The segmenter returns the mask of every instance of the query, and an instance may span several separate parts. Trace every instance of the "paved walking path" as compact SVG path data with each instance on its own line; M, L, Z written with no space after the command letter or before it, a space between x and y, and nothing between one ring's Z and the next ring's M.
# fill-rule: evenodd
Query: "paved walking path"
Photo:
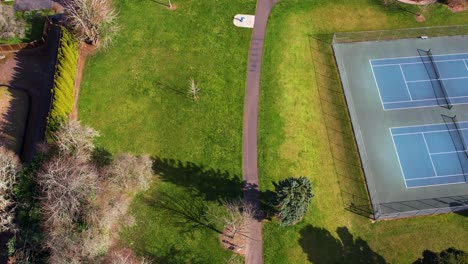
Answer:
M258 113L258 106L261 68L264 39L268 17L272 8L279 0L257 0L256 14L249 55L244 112L243 141L243 178L245 182L244 191L244 196L247 201L259 208L259 193L258 178L257 155L257 135ZM245 264L259 264L263 263L262 242L262 230L261 217L258 217L249 227L249 233L250 239L246 249Z
M4 65L0 65L0 84L14 88L27 91L30 98L29 113L23 143L22 151L20 155L22 160L26 162L32 161L37 145L43 142L45 134L48 114L50 109L51 97L51 88L53 87L56 59L60 37L60 27L53 25L48 33L47 41L43 46L33 49L27 49L15 52L7 60Z

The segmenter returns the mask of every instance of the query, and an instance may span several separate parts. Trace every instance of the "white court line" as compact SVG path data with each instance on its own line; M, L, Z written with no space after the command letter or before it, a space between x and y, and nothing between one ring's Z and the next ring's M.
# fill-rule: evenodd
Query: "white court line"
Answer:
M444 99L446 98L442 98L436 97L438 98L428 99L417 99L410 101L397 101L385 102L385 104L391 104L400 103L404 103L420 101L436 101L438 99ZM457 96L449 97L450 99L455 98L467 98L468 96L468 95L466 96ZM455 103L458 104L467 104L468 102L463 102L465 103Z
M405 83L406 88L409 96L412 102L412 99L413 101L411 93L408 86L404 73L402 68L400 64L399 66L403 79Z
M422 63L428 64L432 64L432 62L423 62L419 61L421 62L410 62L404 63L406 62L400 63L393 63L385 64L373 65L373 67L377 67L392 66L403 65L420 64L424 64ZM464 61L464 59L454 59L450 60L444 60L434 61L437 62L447 62L460 61Z
M375 59L371 59L371 61L388 60L402 59L411 58L419 58L422 56L410 56L408 57L401 57L387 58ZM468 55L468 53L450 53L452 54L447 54L433 55L433 57L447 56L460 55ZM427 57L429 56L424 56Z
M452 177L465 176L465 174L454 174L450 175L443 175L427 177L417 178L405 179L408 181L418 180L431 179L437 178L442 179L440 178L448 177L446 178Z
M406 179L404 175L403 169L401 163L399 155L398 150L395 143L394 138L390 127L389 129L390 133L395 150L397 157L398 162L400 167L402 177L405 184L405 187L408 188L407 184L406 183Z
M444 129L446 130L441 130L427 131L423 131L403 133L393 134L393 136L397 136L412 135L423 133L428 133L426 134L432 133L436 133L452 131L458 131L455 129ZM462 128L464 129L459 129L460 131L463 130L468 130L468 128Z
M422 136L425 144L428 155L429 155L432 166L435 176L438 176L436 171L435 166L433 162L432 157L430 154L430 153L426 139L424 133L421 133Z
M437 79L421 80L407 81L407 83L425 82L428 82L438 80L442 81L447 80L455 80L464 79L468 79L468 77L454 77L452 78L441 78Z
M451 185L458 184L464 184L467 182L463 181L459 181L461 182L448 183L442 184L434 184L418 186L411 187L407 187L407 189L412 189L428 187L441 186Z
M442 125L446 125L446 123L435 123L431 124L415 125L402 126L398 126L394 127L391 128L400 128L417 127L422 127L426 126L426 127ZM460 122L456 122L459 124L463 124L468 123L468 121L464 121Z
M382 97L380 93L380 89L378 85L378 84L374 71L373 67L370 61L369 61L371 68L372 73L374 78L375 84L376 82L377 89L381 103L384 110L385 110L384 103L382 99Z
M463 61L468 72L468 66L466 62L466 59L463 60Z
M460 153L465 153L468 151L449 151L447 152L442 152L428 153L431 155L441 155L445 154Z
M389 128L389 130L397 158L404 184L407 189L413 189L427 187L440 186L458 184L465 183L465 181L463 181L452 183L447 183L435 184L416 186L412 187L408 187L407 181L411 181L411 179L406 179L405 176L402 166L397 147L394 138L394 136L399 136L397 135L393 135L391 128ZM405 126L408 127L414 127L427 126L431 126L429 125L416 125L414 126ZM441 123L437 124L431 124L433 125L437 125L446 124L444 123ZM440 175L442 176L435 176L441 178L446 176L444 174L444 176ZM461 174L457 176L465 176L465 174ZM423 135L424 134L420 132L417 134L419 134ZM426 178L428 177L423 178L419 178L422 180ZM427 142L426 144L426 149L427 147ZM464 122L462 123L466 123L468 122ZM431 157L431 161L432 163L432 159ZM397 128L399 127L394 127ZM425 141L425 136L424 139ZM430 155L429 151L428 152Z
M384 111L393 111L405 109L411 109L428 108L435 108L433 107L438 106L438 104L434 105L430 105L414 106L409 106L393 108L384 108ZM454 103L452 102L449 104L454 105L459 105L468 104L468 101L466 102Z

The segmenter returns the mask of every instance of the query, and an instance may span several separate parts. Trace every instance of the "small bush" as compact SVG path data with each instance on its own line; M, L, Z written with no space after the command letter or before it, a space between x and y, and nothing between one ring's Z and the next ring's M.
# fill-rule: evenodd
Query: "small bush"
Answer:
M289 178L279 182L279 184L275 186L276 192L277 198L276 196L275 206L279 212L278 215L282 226L292 225L300 221L307 211L309 205L313 196L312 190L312 186L309 180L305 177L300 177L298 178Z
M4 5L0 5L0 39L23 38L25 37L25 25L24 21L22 21L16 18L13 7Z
M77 121L70 121L63 124L60 128L55 134L54 138L55 140L54 144L62 154L69 155L79 160L89 160L91 159L95 149L93 141L99 134L94 129L82 125Z
M54 85L52 91L52 107L49 113L47 135L50 140L53 136L53 132L57 131L61 124L67 120L72 111L74 103L74 83L76 75L77 62L78 58L78 43L74 37L62 26L62 35L59 48L55 75L54 78Z
M12 231L14 229L13 218L14 220L13 193L13 189L16 183L17 176L20 169L20 164L16 156L11 152L0 146L0 233L8 231Z
M129 189L145 190L149 188L149 184L151 179L153 175L152 166L152 159L148 156L141 156L137 157L129 154L122 154L116 158L110 168L109 173L109 177L110 181L116 184L117 186Z

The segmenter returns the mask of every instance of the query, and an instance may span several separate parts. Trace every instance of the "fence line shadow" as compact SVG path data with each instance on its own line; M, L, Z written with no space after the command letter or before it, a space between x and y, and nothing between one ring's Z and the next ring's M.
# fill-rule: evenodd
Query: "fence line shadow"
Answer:
M323 120L325 126L334 168L338 179L338 183L340 190L341 198L344 208L349 211L367 218L373 217L369 198L363 177L363 171L358 154L357 147L355 142L345 99L334 58L332 44L333 34L320 34L316 35L309 35L309 42L313 66L319 98L318 98L322 112Z

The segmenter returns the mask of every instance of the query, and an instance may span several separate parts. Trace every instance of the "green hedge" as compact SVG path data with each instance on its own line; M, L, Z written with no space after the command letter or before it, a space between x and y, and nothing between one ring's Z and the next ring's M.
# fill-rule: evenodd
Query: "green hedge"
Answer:
M62 123L67 120L72 111L74 102L74 83L76 74L78 55L78 42L70 32L66 28L62 27L62 35L60 41L60 46L58 52L57 64L54 79L54 85L51 91L52 93L52 106L48 116L47 137L50 139L52 135Z

